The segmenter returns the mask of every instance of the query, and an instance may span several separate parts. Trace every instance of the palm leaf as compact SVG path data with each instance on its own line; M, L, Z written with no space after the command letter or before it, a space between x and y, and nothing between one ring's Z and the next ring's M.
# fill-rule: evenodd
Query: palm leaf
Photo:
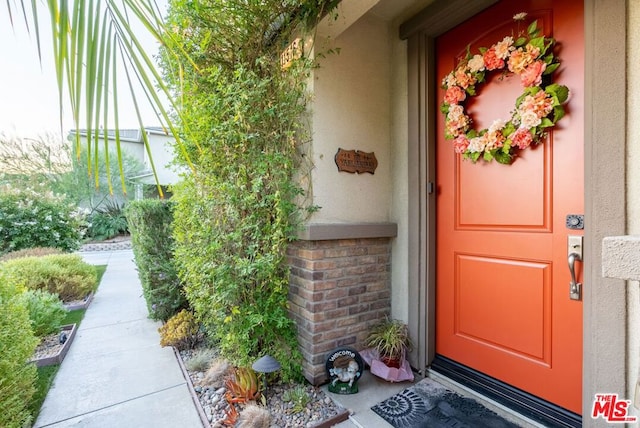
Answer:
M24 19L24 27L28 32L35 31L39 56L41 51L40 23L38 19L38 11L43 8L49 13L53 43L51 47L53 52L60 110L60 126L62 131L64 100L68 100L76 131L75 151L80 157L81 149L80 123L84 123L87 138L86 147L91 167L90 174L96 176L98 149L102 137L106 142L108 123L113 122L117 131L115 141L119 159L121 179L124 185L123 169L121 165L118 111L119 102L117 86L116 70L124 69L130 98L132 99L147 154L152 156L144 126L138 98L149 104L161 127L172 133L187 162L191 163L168 112L180 113L169 89L162 81L162 76L154 62L136 35L141 27L156 40L167 47L167 54L178 56L193 64L184 50L175 43L163 43L172 33L165 28L156 0L48 0L42 3L35 0L18 2L6 1L9 21L14 28L18 26L15 16L20 12ZM157 174L151 158L150 164L157 182Z

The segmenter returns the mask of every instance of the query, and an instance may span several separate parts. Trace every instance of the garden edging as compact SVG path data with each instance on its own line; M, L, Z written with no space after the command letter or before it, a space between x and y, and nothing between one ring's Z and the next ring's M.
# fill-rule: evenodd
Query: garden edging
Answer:
M39 367L48 366L62 363L62 362L68 351L75 336L77 328L77 324L73 324L65 325L60 327L61 333L64 331L70 331L64 344L57 354L53 356L30 360L30 362L34 362L38 368Z

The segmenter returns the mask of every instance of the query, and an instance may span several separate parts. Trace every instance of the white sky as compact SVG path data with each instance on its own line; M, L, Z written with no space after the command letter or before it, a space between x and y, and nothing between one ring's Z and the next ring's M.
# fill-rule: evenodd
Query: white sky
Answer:
M47 133L59 134L60 128L58 94L53 61L50 30L46 24L41 30L43 56L41 65L38 58L36 39L28 34L23 21L15 20L15 29L11 25L5 5L0 5L0 133L21 136L31 136ZM120 73L118 95L121 99L119 106L119 123L121 128L139 128L132 103L126 101L129 90L126 86L126 76ZM63 113L63 131L65 135L74 126L68 106ZM142 112L146 127L159 125L151 110L148 108ZM147 53L157 53L157 45L150 37L142 42L149 47ZM39 22L48 24L48 16ZM141 103L146 104L146 98L141 97ZM166 3L164 0L157 3Z

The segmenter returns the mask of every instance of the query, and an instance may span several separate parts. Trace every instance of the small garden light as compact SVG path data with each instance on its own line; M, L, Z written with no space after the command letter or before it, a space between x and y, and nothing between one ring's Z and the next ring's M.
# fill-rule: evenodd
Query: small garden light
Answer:
M264 389L266 392L267 384L267 379L266 374L278 371L281 369L281 365L276 359L269 355L266 355L255 361L252 365L253 370L257 372L262 374L264 378Z

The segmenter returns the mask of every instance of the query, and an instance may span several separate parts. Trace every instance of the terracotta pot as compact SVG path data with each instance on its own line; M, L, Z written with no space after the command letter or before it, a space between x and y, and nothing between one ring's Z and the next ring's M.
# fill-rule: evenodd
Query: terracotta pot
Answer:
M388 357L384 356L386 357L381 357L381 361L386 365L389 367L396 368L400 368L402 362L401 358L396 358Z

